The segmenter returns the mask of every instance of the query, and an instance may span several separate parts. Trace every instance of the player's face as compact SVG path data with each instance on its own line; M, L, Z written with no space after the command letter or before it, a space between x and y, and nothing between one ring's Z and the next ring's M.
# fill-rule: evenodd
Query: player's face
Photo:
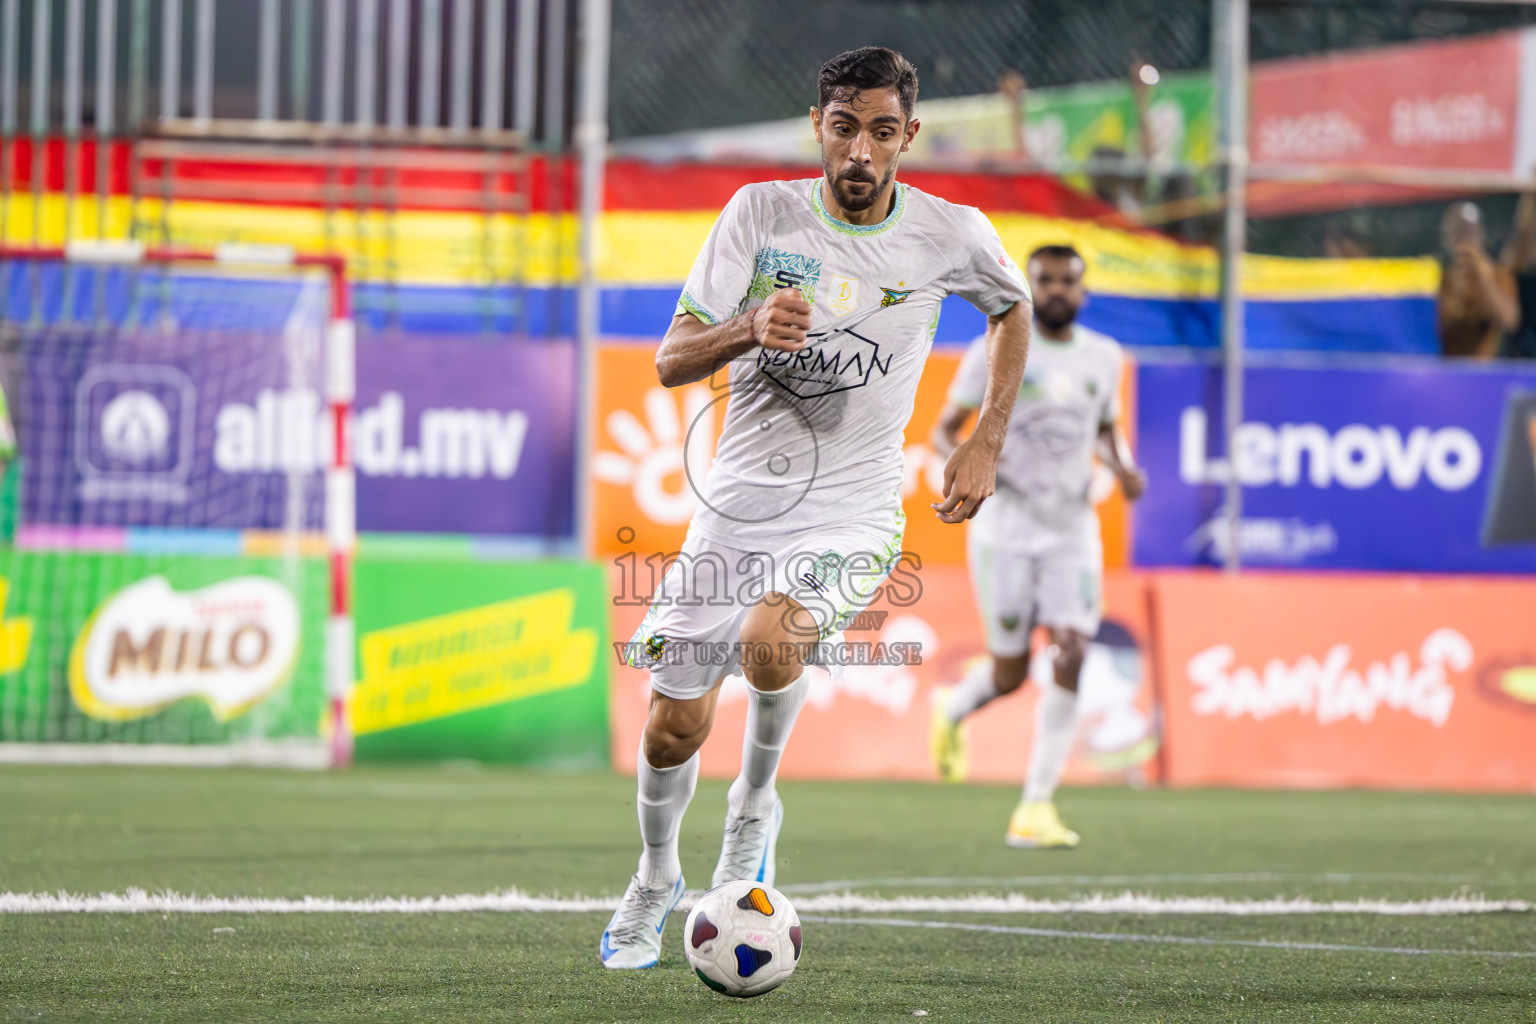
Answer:
M1083 284L1083 264L1080 259L1071 257L1038 256L1031 260L1028 267L1031 290L1033 294L1035 319L1050 330L1059 330L1073 323L1085 300L1085 290Z
M811 118L821 150L825 176L840 207L846 212L855 213L870 209L885 193L895 174L900 153L905 152L918 129L919 121L905 119L894 87L858 91L832 99L823 109L811 108Z

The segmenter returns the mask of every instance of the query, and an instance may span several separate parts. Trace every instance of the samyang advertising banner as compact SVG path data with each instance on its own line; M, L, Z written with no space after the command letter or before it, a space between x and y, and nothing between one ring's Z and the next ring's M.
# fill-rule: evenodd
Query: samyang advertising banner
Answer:
M1228 543L1223 514L1229 467L1234 466L1243 490L1239 543L1243 564L1258 567L1424 572L1536 573L1536 543L1526 528L1536 496L1530 467L1536 369L1514 365L1476 366L1427 361L1374 365L1257 365L1246 369L1243 420L1235 438L1233 460L1224 453L1221 367L1212 363L1145 361L1138 368L1138 454L1149 474L1149 489L1134 510L1134 563L1140 566L1220 565Z
M1536 787L1536 650L1530 627L1536 582L1524 579L1367 575L1166 573L1153 583L1160 627L1157 642L1166 735L1167 780L1176 785L1232 785L1294 788L1381 787L1443 790L1532 792Z
M281 339L263 332L43 332L26 338L21 440L25 461L22 518L26 526L208 528L240 530L320 529L324 522L322 473L332 454L317 355L299 367ZM575 349L569 341L522 342L413 337L363 340L359 345L353 452L358 475L358 529L364 530L564 537L573 535L575 439Z

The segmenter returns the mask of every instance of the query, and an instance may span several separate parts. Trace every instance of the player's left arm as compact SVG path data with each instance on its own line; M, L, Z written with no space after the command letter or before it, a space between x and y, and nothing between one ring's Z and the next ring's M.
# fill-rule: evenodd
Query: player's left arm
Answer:
M1136 501L1145 491L1147 484L1146 474L1136 463L1128 441L1118 422L1102 423L1097 440L1097 454L1106 467L1115 475L1129 501Z
M1119 349L1114 349L1113 370L1107 373L1102 392L1104 405L1101 410L1099 431L1096 441L1096 453L1101 461L1113 474L1120 484L1128 501L1134 502L1144 493L1147 483L1146 473L1137 465L1127 438L1121 426L1121 405L1119 399L1119 386L1125 367Z
M994 492L996 466L1007 432L1008 423L1021 383L1028 350L1032 304L1027 294L1002 313L989 317L987 335L987 384L975 427L970 436L956 447L946 462L944 473L944 501L932 505L941 521L958 524L973 517L983 501Z

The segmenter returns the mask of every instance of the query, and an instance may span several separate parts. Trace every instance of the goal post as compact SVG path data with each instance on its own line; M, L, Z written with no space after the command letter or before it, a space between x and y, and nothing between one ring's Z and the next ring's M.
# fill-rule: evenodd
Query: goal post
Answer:
M356 380L355 334L344 258L276 246L158 247L131 241L79 241L60 247L0 246L0 382L16 418L21 467L13 543L6 551L0 592L0 760L348 765L353 755L349 711L355 660L352 591L357 509L351 425Z

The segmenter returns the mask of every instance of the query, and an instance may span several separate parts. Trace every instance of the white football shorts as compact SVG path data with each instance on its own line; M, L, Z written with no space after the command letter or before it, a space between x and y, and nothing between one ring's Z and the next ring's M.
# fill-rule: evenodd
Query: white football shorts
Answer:
M750 551L711 541L691 529L679 554L670 564L654 594L650 609L628 646L626 661L633 667L650 669L653 690L682 701L704 696L727 675L741 671L740 629L746 614L770 592L786 594L812 613L815 632L796 637L795 643L824 644L837 642L836 633L877 596L881 585L900 558L902 530L842 525L807 531L773 552ZM780 657L782 652L755 649L748 657ZM814 654L807 663L818 663Z
M983 504L969 526L967 541L969 567L986 630L989 653L1010 658L1027 652L1033 626L1067 628L1091 638L1097 634L1102 614L1103 551L1097 514L1089 508L1074 529L1044 526L1029 515L1023 499L1012 491L999 490Z

